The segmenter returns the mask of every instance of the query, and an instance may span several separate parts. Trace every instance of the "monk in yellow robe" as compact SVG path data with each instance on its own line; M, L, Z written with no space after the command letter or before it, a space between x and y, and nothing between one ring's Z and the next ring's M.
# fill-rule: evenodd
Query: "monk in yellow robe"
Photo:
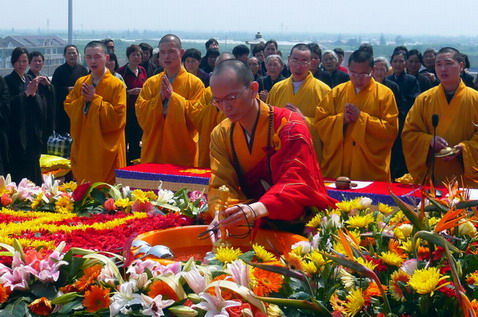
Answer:
M192 121L198 132L198 167L205 168L210 168L210 137L213 130L221 121L225 119L225 115L217 107L212 104L213 97L211 88L207 87L204 91L203 95L194 109L189 112L190 120ZM220 54L217 58L215 64L217 65L223 61L226 60L234 59L234 55L226 52Z
M432 177L432 155L438 154L447 147L453 148L451 155L441 158L435 158L435 185L439 185L448 180L456 179L461 183L462 178L467 187L474 188L478 187L478 126L478 92L471 88L465 86L460 77L464 67L464 57L455 48L443 48L438 52L435 63L435 69L441 84L432 88L418 96L407 116L402 134L403 146L407 167L417 184L428 184L428 180ZM436 136L433 138L434 120L436 125Z
M187 166L196 166L197 160L197 146L196 142L197 132L189 117L188 112L193 110L204 93L204 85L199 78L187 72L181 64L181 58L184 52L182 48L180 39L176 35L168 34L161 38L159 45L159 59L165 70L161 73L151 77L146 81L136 102L135 106L138 122L143 131L141 157L141 163L163 163Z
M326 84L314 77L310 71L311 55L311 49L306 44L297 44L291 50L289 58L290 77L275 84L269 93L267 99L268 104L279 107L284 107L291 105L297 107L304 116L307 123L312 127L316 111L317 106L327 94L331 90ZM316 152L319 159L321 151L321 143L318 135L315 129L311 128L311 132Z
M341 176L346 176L356 180L390 181L390 169L391 149L398 132L398 111L393 92L387 87L374 81L371 75L373 64L373 57L368 51L356 51L350 56L349 65L350 81L334 87L318 107L314 124L323 143L322 159L321 164L325 177L334 178Z
M237 60L227 60L217 65L210 81L214 97L213 101L227 117L213 130L211 138L211 178L209 188L209 211L216 217L212 224L236 229L239 224L246 222L251 223L258 221L258 225L267 224L281 225L286 230L291 230L291 221L299 221L304 214L306 207L313 206L323 209L333 207L336 201L328 196L323 183L320 169L315 156L309 130L302 116L287 109L269 106L256 97L260 85L253 80L252 73L245 64ZM222 186L229 188L230 197L247 203L221 210L224 202L219 199Z
M65 110L70 119L70 126L72 139L71 160L73 175L78 182L86 181L95 182L105 182L113 184L115 180L115 169L126 166L125 147L126 95L126 89L124 83L110 73L106 66L109 56L103 43L98 41L91 41L85 48L85 60L92 73L78 79L74 87L67 97L64 104Z

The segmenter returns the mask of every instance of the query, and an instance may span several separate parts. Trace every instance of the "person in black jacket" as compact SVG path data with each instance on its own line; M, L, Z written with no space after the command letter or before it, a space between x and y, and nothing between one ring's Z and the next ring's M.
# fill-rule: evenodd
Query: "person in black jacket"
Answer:
M48 139L52 134L55 129L56 104L55 91L53 86L48 77L41 73L45 61L44 57L42 53L37 51L33 51L28 56L29 60L29 64L30 68L27 74L33 78L40 77L39 81L40 79L38 90L39 94L42 99L42 103L46 106L47 112L47 119L43 128L43 144L42 153L47 153L47 143Z
M419 72L420 69L423 62L422 56L420 52L415 49L411 49L406 55L406 69L407 73L414 76L418 80L419 86L420 91L423 92L429 89L433 86L429 78Z
M331 88L332 88L342 83L346 82L350 80L350 78L348 74L339 70L338 69L338 58L336 54L333 50L327 50L322 53L322 64L325 70L319 74L318 79L325 83Z
M0 76L0 175L6 175L9 171L9 144L8 139L9 127L10 101L8 87L3 77Z
M8 86L10 98L10 110L9 121L10 125L9 134L10 156L10 171L15 182L20 182L24 177L39 185L43 183L39 161L43 145L44 136L45 132L44 128L47 124L48 116L48 107L44 103L39 92L39 84L43 80L41 76L33 78L25 72L28 65L28 51L24 48L17 47L12 51L11 62L15 70L4 78Z
M60 134L65 134L70 132L70 121L64 109L64 102L68 94L73 87L77 79L88 74L88 70L83 66L78 63L79 54L78 49L75 45L66 45L64 51L65 63L58 67L54 72L51 80L55 90L56 100L56 117L55 130Z

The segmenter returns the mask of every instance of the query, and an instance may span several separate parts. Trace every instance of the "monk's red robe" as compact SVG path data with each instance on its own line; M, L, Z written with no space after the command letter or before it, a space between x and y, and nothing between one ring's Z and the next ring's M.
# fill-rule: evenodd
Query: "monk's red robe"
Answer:
M239 123L232 123L228 118L221 122L214 130L211 137L211 166L212 174L209 187L209 210L213 214L219 201L219 187L226 185L230 191L230 198L242 201L251 200L262 202L267 208L269 213L268 218L275 220L295 220L304 215L305 207L317 207L321 209L333 207L336 201L327 195L318 163L316 157L310 133L306 123L300 115L283 108L272 107L273 117L270 116L270 107L259 100L260 105L256 126L251 137L251 141L248 145L245 133ZM265 183L270 184L270 188L264 188ZM269 125L272 118L272 126Z

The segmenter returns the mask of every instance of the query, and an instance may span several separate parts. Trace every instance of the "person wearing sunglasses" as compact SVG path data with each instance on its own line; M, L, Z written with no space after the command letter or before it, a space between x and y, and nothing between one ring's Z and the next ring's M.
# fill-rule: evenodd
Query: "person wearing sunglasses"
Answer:
M372 54L366 50L357 50L350 56L348 68L349 68L350 81L337 86L330 92L318 106L315 121L315 126L323 144L321 167L322 165L325 177L334 178L345 176L355 180L365 180L390 181L390 169L391 149L398 132L398 110L393 92L387 87L376 82L372 77L372 73L374 62Z

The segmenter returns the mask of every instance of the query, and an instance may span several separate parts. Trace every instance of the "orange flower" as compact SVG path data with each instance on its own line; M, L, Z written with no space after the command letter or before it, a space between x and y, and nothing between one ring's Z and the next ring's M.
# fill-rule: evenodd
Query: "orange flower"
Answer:
M156 280L150 285L150 289L147 295L154 299L157 295L162 295L164 300L165 299L171 299L175 301L179 301L179 299L175 291L165 282L161 280Z
M11 197L7 194L3 194L0 199L1 201L2 206L6 206L10 205L13 201Z
M389 284L390 292L393 298L397 300L398 301L405 301L404 293L403 292L402 287L406 287L407 284L410 279L410 276L402 270L398 270L393 273L392 272L391 278Z
M382 296L382 295L379 288L377 284L374 281L370 283L367 288L364 292L364 296L367 300L371 298L369 297L373 297ZM387 288L385 285L384 285L383 286L385 292Z
M30 304L29 303L28 307L32 313L42 316L47 316L51 314L53 310L53 306L51 302L46 297L42 297L35 300Z
M478 314L478 301L475 299L474 298L471 302L471 306L476 314L477 312Z
M398 255L403 258L406 258L406 255L402 248L401 248L399 243L398 241L394 239L390 239L389 241L389 245L388 246L390 251L397 254Z
M0 303L3 303L7 301L10 295L11 291L9 287L6 287L2 284L0 284Z
M467 217L467 215L465 211L460 209L461 210L456 210L450 209L446 214L442 216L441 220L436 224L434 231L437 232L441 232L441 231L453 228L459 225L460 220Z
M234 292L228 289L222 288L221 289L221 296L226 300L231 300L237 298L241 298L237 296L236 296ZM212 282L220 280L228 280L233 281L232 276L225 274L221 274L213 279ZM207 289L208 293L214 296L217 296L215 287L211 287Z
M102 266L103 265L97 264L87 268L83 272L83 276L72 284L65 286L59 289L65 293L72 292L76 292L81 293L87 291L96 280L101 272Z
M109 298L110 293L109 289L106 289L99 286L94 285L87 291L85 293L83 304L87 311L92 313L102 309L108 308L110 304L110 296Z
M257 268L252 268L252 276L255 281L253 288L254 293L259 296L266 296L274 292L278 292L281 288L283 283L283 275L276 273Z

